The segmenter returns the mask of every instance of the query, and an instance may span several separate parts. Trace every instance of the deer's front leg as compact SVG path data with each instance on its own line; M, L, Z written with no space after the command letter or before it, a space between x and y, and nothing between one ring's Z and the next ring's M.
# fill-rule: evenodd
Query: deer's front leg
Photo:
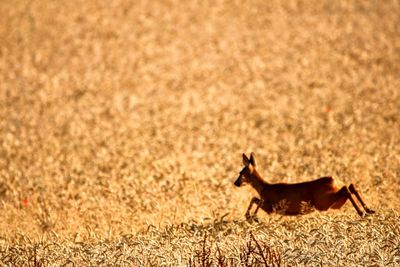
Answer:
M250 211L254 203L255 205L256 203L257 207L253 216L256 215L257 212L260 207L261 206L263 201L255 197L253 197L250 203L245 215L247 220L250 220L252 216L250 215Z
M256 215L260 207L264 204L264 200L260 199L258 200L260 201L258 201L256 209L253 215L253 216L257 216Z

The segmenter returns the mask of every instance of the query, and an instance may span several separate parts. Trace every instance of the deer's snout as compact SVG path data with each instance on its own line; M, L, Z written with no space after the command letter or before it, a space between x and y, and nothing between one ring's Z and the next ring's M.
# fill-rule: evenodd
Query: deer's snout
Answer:
M234 183L235 186L240 187L241 183L241 177L237 178L237 179Z

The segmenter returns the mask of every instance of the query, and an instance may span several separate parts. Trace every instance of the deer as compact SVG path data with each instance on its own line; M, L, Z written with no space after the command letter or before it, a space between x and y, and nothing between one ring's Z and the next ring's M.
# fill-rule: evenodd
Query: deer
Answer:
M243 152L243 168L240 172L239 176L233 184L238 187L249 183L257 192L260 198L253 197L247 210L245 216L247 220L253 219L258 220L256 214L260 208L268 214L276 212L285 215L300 215L309 213L316 210L321 211L326 211L329 209L339 209L349 200L359 215L363 218L365 214L355 202L354 195L368 215L376 212L367 207L365 203L362 199L358 191L352 183L348 187L338 179L335 179L330 176L318 178L314 180L300 183L267 183L257 170L257 164L255 155L252 151L249 159ZM253 215L249 215L254 204L257 205Z

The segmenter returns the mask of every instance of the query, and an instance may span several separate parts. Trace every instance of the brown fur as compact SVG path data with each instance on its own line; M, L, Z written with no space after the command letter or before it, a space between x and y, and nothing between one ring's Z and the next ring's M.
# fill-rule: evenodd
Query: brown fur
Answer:
M368 214L376 213L367 207L353 184L348 187L338 180L331 177L324 177L311 181L293 184L283 183L272 184L265 181L261 176L257 170L257 166L254 153L251 153L250 159L243 153L243 161L244 167L234 184L239 187L243 184L248 183L258 192L260 198L254 197L251 201L246 213L246 218L250 218L250 211L254 203L257 207L253 216L256 215L259 208L263 209L266 213L279 212L288 215L296 215L308 213L314 210L325 211L330 208L335 209L340 209L349 199L360 216L364 216L364 212L359 207L352 196L355 195L361 205Z

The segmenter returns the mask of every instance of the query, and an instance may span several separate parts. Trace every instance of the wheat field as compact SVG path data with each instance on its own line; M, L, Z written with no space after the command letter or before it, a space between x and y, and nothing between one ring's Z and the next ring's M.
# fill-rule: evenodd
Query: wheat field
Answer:
M0 3L0 265L5 266L274 266L400 266L400 1L274 1L90 1L6 0ZM242 168L241 154L254 151L257 156L260 173L270 182L299 182L329 175L357 186L367 204L378 213L361 219L349 202L341 209L292 217L259 212L260 222L246 222L244 213L255 192L249 187L238 188L232 185Z

